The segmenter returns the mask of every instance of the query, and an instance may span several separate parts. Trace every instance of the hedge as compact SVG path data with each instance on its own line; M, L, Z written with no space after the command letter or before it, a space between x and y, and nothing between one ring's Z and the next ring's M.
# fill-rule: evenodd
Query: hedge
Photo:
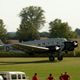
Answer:
M7 52L3 51L5 52L1 51L0 52L0 57L48 57L49 56L49 52L48 54L46 53L39 54L37 53L32 54L28 53L24 53L14 52ZM66 53L63 52L63 55L66 57L80 57L80 50L76 50L78 51L75 51L75 56L73 51Z
M27 53L23 53L11 52L7 52L3 51L5 52L1 51L0 53L0 57L27 57L29 55Z

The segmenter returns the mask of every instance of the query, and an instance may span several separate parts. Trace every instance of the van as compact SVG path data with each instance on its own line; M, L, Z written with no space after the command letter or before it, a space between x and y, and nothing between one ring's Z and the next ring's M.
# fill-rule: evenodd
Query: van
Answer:
M21 72L17 71L19 72L15 71L14 72L12 71L7 71L5 72L0 72L0 76L2 76L2 78L0 80L29 80L28 76L25 76L27 75L23 72Z
M3 78L0 74L0 80L3 80Z

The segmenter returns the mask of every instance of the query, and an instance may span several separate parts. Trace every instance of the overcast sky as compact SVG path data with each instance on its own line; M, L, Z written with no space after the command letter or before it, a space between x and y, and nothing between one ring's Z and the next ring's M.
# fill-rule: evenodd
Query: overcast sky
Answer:
M5 26L6 24L6 28L9 32L14 31L18 30L16 29L19 28L20 20L21 20L19 16L19 14L22 9L23 8L31 6L38 6L42 7L42 8L45 12L44 14L46 18L46 23L43 29L40 30L43 31L48 31L49 28L48 27L49 25L47 24L51 21L52 21L57 18L61 19L63 22L68 22L68 23L72 28L74 31L76 28L80 28L79 25L80 27L80 0L0 0L0 19L3 19Z

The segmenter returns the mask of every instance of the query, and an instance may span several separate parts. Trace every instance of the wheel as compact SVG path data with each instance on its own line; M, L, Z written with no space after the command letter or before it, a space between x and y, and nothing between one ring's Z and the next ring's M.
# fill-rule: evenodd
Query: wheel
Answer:
M59 61L63 60L63 55L61 51L61 49L58 53L58 57L57 57Z
M49 61L54 61L55 60L55 56L49 56Z
M63 60L63 56L61 55L60 57L58 54L58 59L59 61Z

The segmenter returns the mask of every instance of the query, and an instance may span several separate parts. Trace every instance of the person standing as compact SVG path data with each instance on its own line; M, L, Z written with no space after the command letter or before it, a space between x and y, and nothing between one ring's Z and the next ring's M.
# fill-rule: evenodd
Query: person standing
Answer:
M65 72L62 78L64 78L61 80L70 80L70 75L66 72Z
M60 77L59 75L59 80L63 80L63 73L61 73Z
M55 80L53 76L51 75L53 74L49 74L48 78L46 79L51 80Z
M36 72L32 78L32 80L39 80L38 75L37 77L37 73Z

